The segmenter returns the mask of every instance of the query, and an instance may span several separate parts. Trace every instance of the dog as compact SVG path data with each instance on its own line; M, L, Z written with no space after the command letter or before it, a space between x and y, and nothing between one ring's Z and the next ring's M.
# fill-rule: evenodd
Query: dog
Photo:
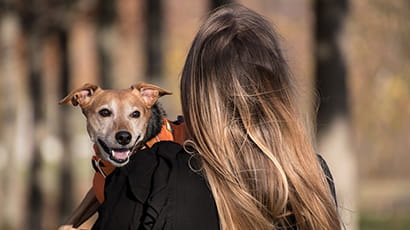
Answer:
M156 103L159 98L165 95L171 95L171 92L154 85L144 83L140 83L123 90L104 90L95 85L87 84L71 92L70 94L60 101L60 104L70 104L74 106L79 105L87 120L87 130L91 140L97 146L102 158L117 167L121 167L128 163L130 155L134 151L144 143L154 137L160 132L163 118L165 114L163 109Z
M82 112L86 118L87 127L87 131L91 140L94 144L94 148L99 158L115 167L122 167L128 163L131 155L146 144L150 140L155 140L163 128L165 112L157 102L160 97L173 94L171 92L154 85L143 83L136 84L127 89L119 90L109 90L101 89L99 86L87 83L81 87L72 91L64 98L58 104L69 104L75 106L80 106ZM79 206L68 219L61 229L71 229L72 225L75 229L95 213L99 207L99 203L95 194L91 188ZM104 176L104 172L100 171Z

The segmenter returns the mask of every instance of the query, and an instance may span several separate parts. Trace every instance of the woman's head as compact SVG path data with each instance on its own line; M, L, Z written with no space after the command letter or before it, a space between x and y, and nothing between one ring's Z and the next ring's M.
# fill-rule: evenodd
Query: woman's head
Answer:
M242 109L248 110L257 109L249 113L259 122L260 107L264 107L266 103L278 100L282 103L287 103L286 107L294 107L289 94L293 93L293 87L286 63L281 53L276 34L267 21L253 12L238 6L232 6L217 10L206 21L200 29L191 47L182 75L181 83L182 99L184 112L187 117L196 116L203 117L207 111L211 112L209 119L222 110L231 114L220 114L220 115L232 117L240 112L247 112ZM191 107L196 107L199 111L197 112ZM236 108L242 104L244 108Z
M182 73L181 86L181 95L182 107L188 133L192 141L188 143L192 145L198 153L202 163L204 171L214 195L223 229L271 229L285 225L289 218L295 218L300 225L300 229L324 229L338 224L335 211L324 206L333 204L308 138L298 115L295 104L294 81L289 73L287 65L281 53L277 35L269 23L263 17L248 9L235 4L219 9L212 13L201 27L194 40L190 50ZM334 217L336 223L326 225L326 220ZM317 192L309 193L309 189Z

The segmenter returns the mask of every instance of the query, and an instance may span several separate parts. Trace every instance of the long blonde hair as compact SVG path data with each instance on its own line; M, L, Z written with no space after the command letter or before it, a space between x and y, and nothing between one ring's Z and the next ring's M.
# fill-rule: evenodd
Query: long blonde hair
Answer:
M296 108L294 81L289 73L287 64L282 55L276 34L269 22L253 11L238 5L230 5L214 11L201 27L195 38L188 54L181 78L181 100L188 134L191 139L185 145L193 147L198 155L205 175L216 202L221 230L280 229L292 227L299 229L341 229L335 203L332 198L328 184L313 149L312 144Z

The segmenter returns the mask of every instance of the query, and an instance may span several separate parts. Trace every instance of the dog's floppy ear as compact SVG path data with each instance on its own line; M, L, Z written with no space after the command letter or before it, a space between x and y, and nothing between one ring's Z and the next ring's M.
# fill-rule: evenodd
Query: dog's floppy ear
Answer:
M165 95L170 95L173 93L170 91L166 90L154 85L143 83L142 82L131 86L132 90L137 93L141 96L145 104L148 108L152 107L157 101L159 98Z
M74 106L80 105L80 107L82 107L88 103L91 99L91 98L99 88L98 86L88 83L86 83L81 87L72 91L73 92L69 93L66 97L59 101L59 104L70 104Z

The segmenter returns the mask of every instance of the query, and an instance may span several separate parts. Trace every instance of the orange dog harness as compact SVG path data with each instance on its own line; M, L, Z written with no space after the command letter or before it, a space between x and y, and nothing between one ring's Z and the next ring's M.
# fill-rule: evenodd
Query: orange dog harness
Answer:
M95 172L93 180L93 190L98 201L101 204L104 200L104 195L105 177L111 173L117 168L109 162L101 159L100 155L101 155L96 144L95 143L93 147L96 154L92 156L92 164L96 172ZM182 145L185 140L184 124L180 116L177 122L171 122L166 119L165 118L161 130L158 135L147 142L145 146L151 147L156 143L160 141L174 141Z

